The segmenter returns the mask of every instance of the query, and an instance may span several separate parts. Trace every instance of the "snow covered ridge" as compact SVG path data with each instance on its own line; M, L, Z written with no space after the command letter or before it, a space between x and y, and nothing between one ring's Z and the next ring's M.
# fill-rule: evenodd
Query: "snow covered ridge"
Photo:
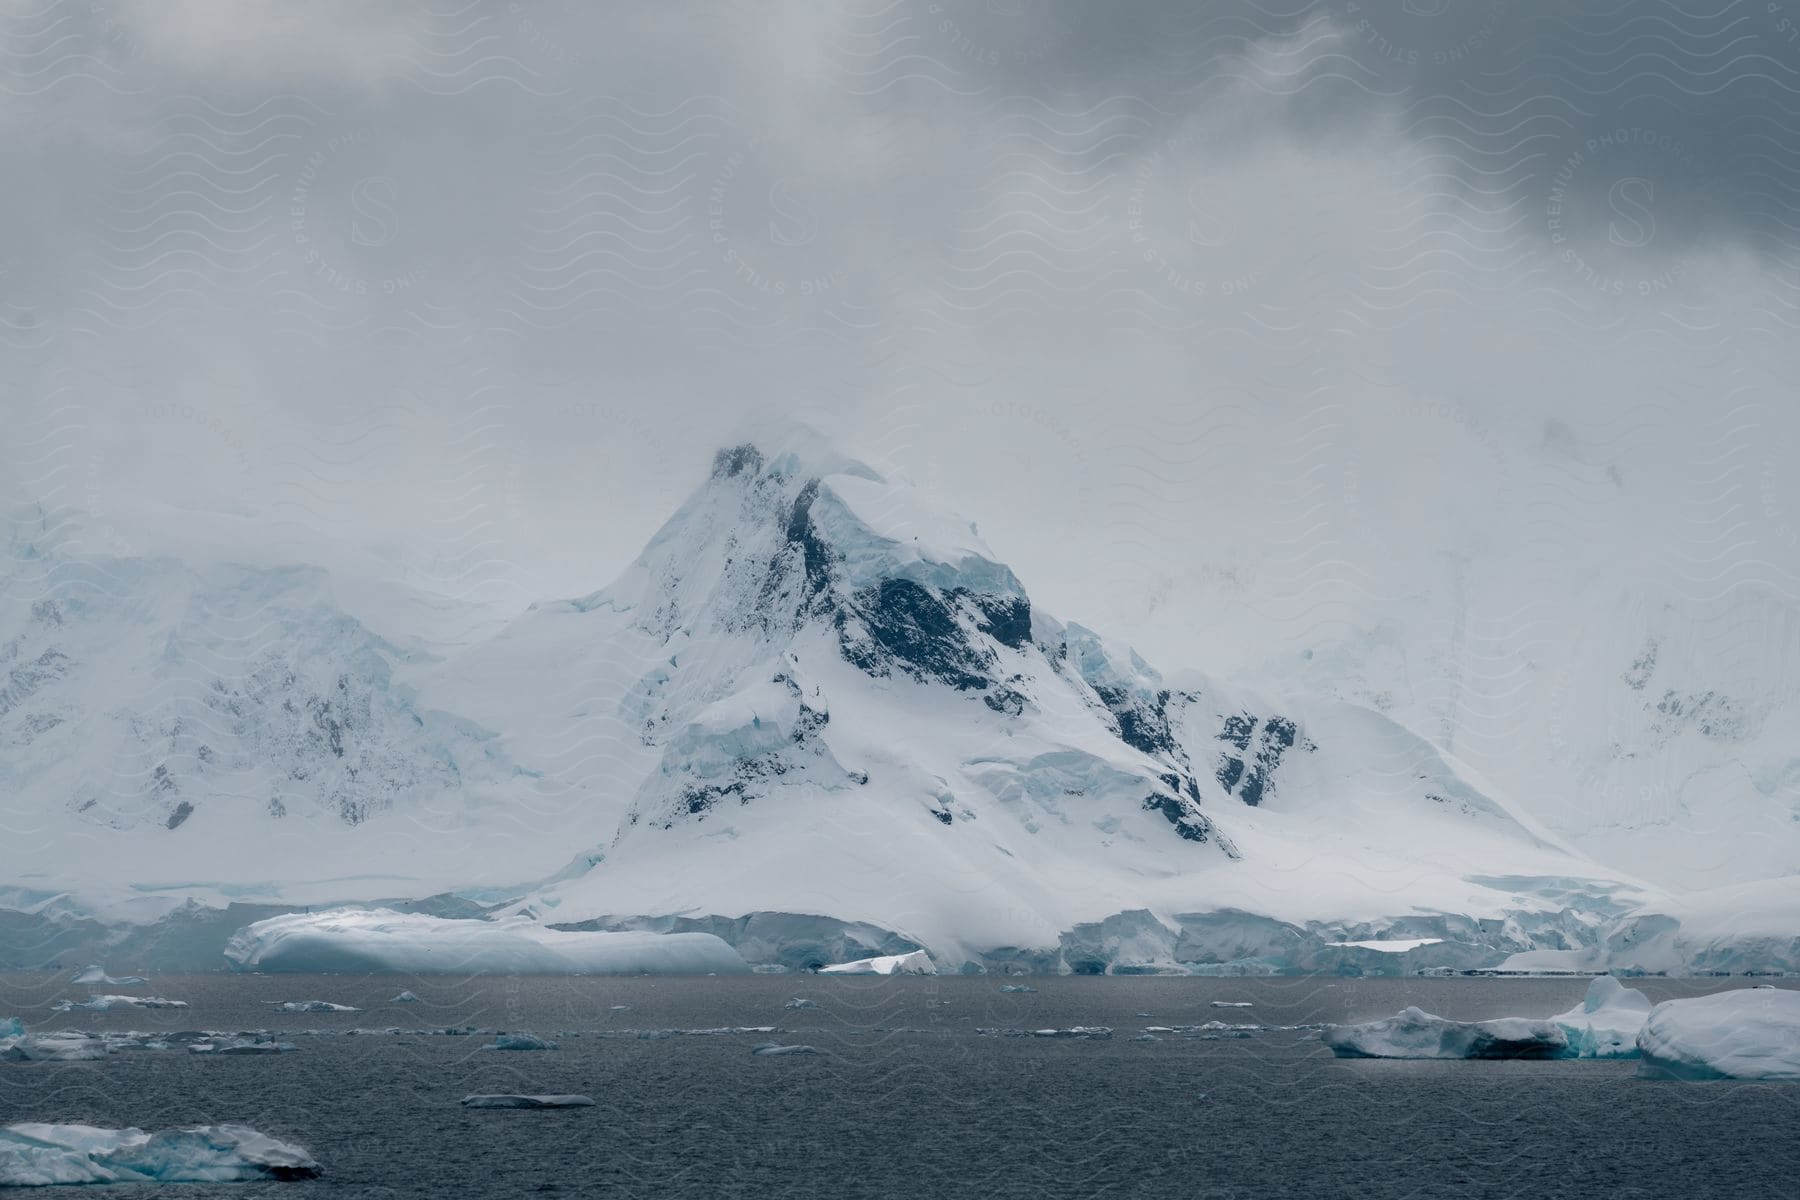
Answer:
M1157 973L1390 973L1466 969L1800 970L1800 901L1784 894L1675 900L1577 855L1428 741L1367 706L1264 694L1196 673L1165 675L1124 645L1046 613L973 529L879 472L805 439L724 448L710 474L614 583L583 598L539 603L494 636L435 650L371 617L321 571L76 558L15 535L16 558L42 566L43 595L0 594L0 829L30 831L0 839L0 967L92 960L205 969L223 949L245 969L588 971L806 969L924 952L936 969Z
M225 956L240 970L268 972L319 972L625 974L660 973L743 973L749 970L741 957L720 939L704 933L648 934L617 932L566 932L549 929L521 917L491 921L457 920L382 910L341 909L319 913L297 913L258 922L239 931L226 947Z
M267 1180L291 1181L318 1178L321 1169L306 1150L241 1125L201 1126L149 1134L134 1128L115 1130L87 1126L26 1123L0 1127L0 1186L22 1187L70 1184L143 1183L219 1183Z

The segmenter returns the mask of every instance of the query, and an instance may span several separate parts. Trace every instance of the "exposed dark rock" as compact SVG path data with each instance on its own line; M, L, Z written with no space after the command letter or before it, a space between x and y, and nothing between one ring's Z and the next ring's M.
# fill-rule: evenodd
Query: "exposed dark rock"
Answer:
M754 445L746 443L738 446L719 450L715 455L712 474L716 478L737 476L743 474L756 475L761 469L764 461L761 453Z
M1214 775L1224 790L1251 806L1259 805L1273 782L1273 776L1287 752L1294 747L1299 737L1297 727L1290 719L1276 715L1260 722L1250 714L1236 714L1226 718L1217 739L1245 753L1241 756L1226 752L1222 756Z
M842 647L845 659L872 676L884 677L895 667L923 682L940 681L963 691L986 688L994 682L990 673L994 664L992 652L974 644L957 617L957 611L941 594L909 580L889 579L854 594L854 606L867 637L853 638L846 629Z

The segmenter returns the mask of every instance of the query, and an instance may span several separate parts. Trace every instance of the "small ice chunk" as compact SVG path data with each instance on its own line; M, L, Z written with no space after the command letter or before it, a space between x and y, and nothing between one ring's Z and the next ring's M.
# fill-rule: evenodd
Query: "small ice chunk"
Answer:
M1663 1002L1652 1009L1637 1037L1640 1076L1681 1080L1738 1079L1800 1081L1800 991L1765 987L1736 989L1705 996Z
M539 1095L517 1094L475 1094L464 1097L460 1102L464 1107L477 1108L539 1109L583 1107L594 1106L594 1100L586 1095L574 1094L547 1094Z
M90 965L77 974L70 982L78 984L95 984L119 986L143 985L149 981L145 978L136 976L114 977L107 975L102 966L97 965Z
M1210 1002L1212 1007L1219 1008L1247 1008L1253 1006L1253 1002L1237 1001L1224 1001L1217 1000Z
M409 990L404 990L390 1000L390 1003L415 1003L419 1002L419 998L414 993Z
M336 1012L355 1012L360 1010L355 1007L321 1000L279 1002L278 1007L280 1011L287 1013Z
M617 1004L610 1006L609 1011L613 1011L617 1012L622 1011L629 1011L631 1006L623 1004Z
M124 1007L144 1009L165 1009L188 1008L187 1002L159 997L148 997L108 994L91 996L87 1001L80 1002L64 999L53 1006L53 1012L68 1012L78 1008L87 1010L102 1011Z
M1002 985L999 989L1001 993L1008 993L1021 994L1034 993L1038 990L1028 985Z
M785 1003L784 1008L790 1010L816 1009L818 1007L815 1001L802 997L796 997Z
M0 1128L0 1187L95 1183L164 1182L213 1183L317 1178L320 1167L305 1149L240 1125L201 1126L147 1134L136 1128L113 1130L89 1126L24 1123Z
M1597 976L1591 982L1583 1002L1574 1008L1550 1018L1567 1036L1571 1054L1578 1057L1632 1057L1638 1054L1636 1039L1653 1005L1642 991L1626 988L1613 976Z
M1111 1038L1112 1030L1108 1027L1094 1027L1076 1026L1063 1029L1040 1029L1031 1031L1031 1036L1044 1038L1071 1039L1106 1040Z
M481 1049L488 1050L511 1050L524 1051L557 1049L556 1043L530 1034L498 1034L494 1042Z
M812 1045L779 1044L770 1042L760 1044L752 1048L751 1053L757 1056L809 1055L818 1053Z
M1321 1037L1337 1056L1408 1059L1543 1059L1567 1056L1569 1041L1561 1029L1552 1021L1523 1018L1508 1018L1471 1022L1451 1021L1410 1006L1396 1017L1370 1023L1326 1026Z
M1135 1042L1159 1042L1161 1039L1150 1033L1144 1033L1134 1036L1131 1040Z
M909 953L874 957L821 967L819 974L863 974L884 975L907 974L936 975L936 968L926 951L918 950Z

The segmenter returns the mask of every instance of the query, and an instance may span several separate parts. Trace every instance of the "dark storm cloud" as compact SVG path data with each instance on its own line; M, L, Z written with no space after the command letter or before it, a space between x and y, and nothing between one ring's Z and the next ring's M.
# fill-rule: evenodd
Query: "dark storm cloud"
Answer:
M1738 237L1765 256L1780 251L1800 212L1800 148L1788 134L1800 101L1800 5L1788 0L1737 0L1705 14L1666 4L1621 4L1614 0L1328 0L1312 4L1236 0L1198 5L1152 0L1096 5L1077 0L939 0L926 6L927 20L954 48L993 65L1008 90L1087 103L1118 94L1141 97L1157 123L1173 126L1218 103L1228 81L1241 80L1258 44L1288 46L1281 79L1259 81L1269 103L1235 114L1245 138L1267 136L1272 125L1287 135L1317 141L1341 137L1373 121L1398 120L1419 134L1461 138L1464 145L1456 168L1467 178L1503 181L1550 208L1588 204L1615 214L1639 207L1633 195L1661 191L1662 240L1686 244L1717 235Z

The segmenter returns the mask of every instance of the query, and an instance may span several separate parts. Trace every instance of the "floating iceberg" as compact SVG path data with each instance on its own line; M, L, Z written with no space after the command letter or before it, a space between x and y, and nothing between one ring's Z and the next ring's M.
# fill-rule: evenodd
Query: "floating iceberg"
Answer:
M588 1107L594 1105L594 1100L588 1096L576 1094L557 1094L537 1095L515 1094L477 1094L464 1097L460 1102L464 1107L477 1108L516 1108L531 1109Z
M239 1125L205 1126L147 1134L135 1128L112 1130L80 1125L16 1124L0 1128L0 1187L98 1183L153 1182L233 1182L316 1178L321 1170L305 1149Z
M420 1000L414 993L409 990L403 990L389 1001L392 1003L416 1003Z
M1800 991L1759 987L1661 1003L1652 1009L1636 1040L1641 1056L1639 1074L1646 1077L1684 1080L1741 1079L1800 1081Z
M0 1052L0 1056L16 1061L44 1061L61 1062L94 1060L104 1058L111 1051L105 1040L74 1031L61 1031L47 1034L10 1038Z
M909 953L868 958L822 967L818 972L822 974L877 975L911 974L934 975L937 969L925 950L917 950Z
M1562 1030L1568 1041L1570 1054L1577 1057L1631 1057L1637 1055L1637 1036L1653 1006L1644 992L1624 987L1611 975L1593 978L1583 1003L1570 1010L1549 1018Z
M355 1012L360 1010L354 1007L321 1000L279 1002L277 1007L282 1013L334 1012Z
M189 1052L195 1054L234 1055L249 1055L272 1054L295 1052L298 1047L292 1043L244 1038L240 1039L225 1039L208 1042L197 1042L189 1044Z
M1415 1059L1546 1059L1566 1056L1570 1045L1567 1036L1553 1021L1524 1018L1508 1018L1471 1022L1449 1021L1410 1006L1396 1017L1370 1023L1327 1026L1320 1037L1340 1057Z
M77 1009L101 1011L124 1007L146 1009L165 1009L188 1008L187 1002L156 997L142 997L123 995L104 994L92 996L88 1000L79 1002L65 999L53 1006L52 1012L67 1012Z
M24 1027L21 1019L14 1017L9 1018L0 1018L0 1041L24 1036Z
M772 1043L763 1043L752 1048L751 1053L757 1056L809 1055L817 1053L816 1049L809 1045L792 1045Z
M102 966L96 964L87 966L70 981L76 984L97 984L119 986L143 985L149 981L143 977L129 976L116 978L107 975Z
M443 918L383 910L341 909L318 913L295 913L262 920L236 932L224 953L240 970L268 972L520 973L565 974L718 974L748 972L748 965L723 939L708 933L575 932L551 929L523 917L492 920Z
M481 1048L485 1050L551 1050L557 1048L556 1043L528 1034L503 1034L497 1036L494 1042Z

